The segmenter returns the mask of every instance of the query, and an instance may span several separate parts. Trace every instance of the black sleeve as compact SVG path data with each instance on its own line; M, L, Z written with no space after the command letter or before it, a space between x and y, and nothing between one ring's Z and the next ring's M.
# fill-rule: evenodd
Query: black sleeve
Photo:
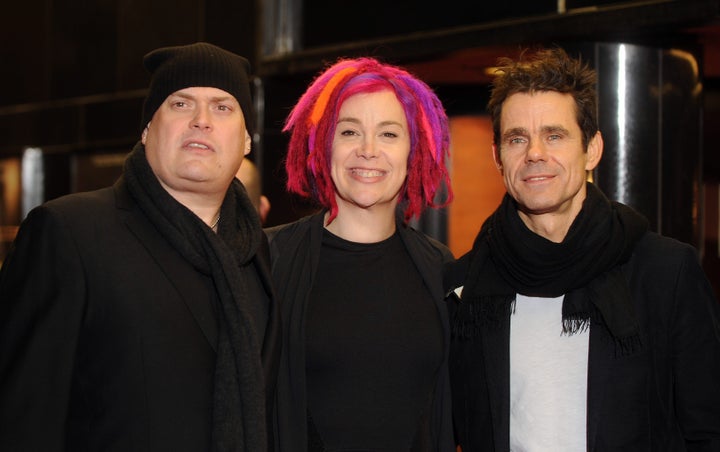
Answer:
M0 273L0 450L25 450L62 451L65 445L65 429L77 347L85 308L85 273L75 237L60 214L45 207L39 207L31 212L22 226Z

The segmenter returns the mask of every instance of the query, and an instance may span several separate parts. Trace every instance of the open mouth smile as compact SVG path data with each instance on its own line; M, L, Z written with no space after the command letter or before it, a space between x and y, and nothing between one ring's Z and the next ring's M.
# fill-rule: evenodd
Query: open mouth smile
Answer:
M375 169L374 169L350 168L350 173L355 176L363 178L372 178L384 176L387 172Z

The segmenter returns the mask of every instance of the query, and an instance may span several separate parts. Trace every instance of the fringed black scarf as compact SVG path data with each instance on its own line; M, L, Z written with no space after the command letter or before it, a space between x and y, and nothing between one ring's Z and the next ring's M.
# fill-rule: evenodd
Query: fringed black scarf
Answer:
M218 344L214 384L214 395L212 427L212 451L265 451L267 447L264 384L260 358L261 340L256 328L263 317L257 303L248 300L247 289L251 260L261 242L262 233L259 218L238 180L233 181L222 204L217 234L192 212L174 199L162 188L147 161L144 146L139 142L125 161L124 176L130 192L149 219L178 252L198 271L211 277L217 291Z
M587 199L562 243L554 243L529 230L518 215L515 201L506 194L499 208L484 224L473 246L460 305L454 324L454 334L461 337L475 337L481 327L497 325L512 312L516 293L540 297L557 297L565 294L562 309L562 331L566 334L573 334L589 327L591 323L605 326L618 346L620 355L630 353L640 344L639 331L631 301L629 287L619 267L631 257L635 244L646 231L648 226L646 219L627 206L609 201L593 184L587 183Z

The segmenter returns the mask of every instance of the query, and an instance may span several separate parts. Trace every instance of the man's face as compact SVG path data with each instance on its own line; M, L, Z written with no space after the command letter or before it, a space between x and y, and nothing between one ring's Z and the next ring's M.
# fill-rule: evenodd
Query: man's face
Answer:
M553 222L569 226L581 209L582 203L586 196L586 174L598 164L602 151L602 138L598 132L585 150L582 141L582 133L576 118L575 102L571 95L554 92L537 92L532 94L518 93L509 96L503 105L501 116L501 139L499 149L494 146L494 154L508 193L517 201L521 216L526 223L551 218Z
M158 109L142 135L142 142L145 146L148 162L164 188L176 198L189 194L207 194L224 193L235 175L244 157L250 150L250 138L246 131L243 113L237 100L230 94L220 89L208 87L192 87L177 91L169 96Z

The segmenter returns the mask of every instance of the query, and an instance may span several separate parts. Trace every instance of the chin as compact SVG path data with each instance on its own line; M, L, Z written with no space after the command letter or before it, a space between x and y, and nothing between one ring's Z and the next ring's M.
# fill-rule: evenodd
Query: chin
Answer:
M552 212L556 210L556 204L548 202L547 203L537 202L523 202L521 201L517 203L520 207L521 205L520 210L530 215L540 215Z

